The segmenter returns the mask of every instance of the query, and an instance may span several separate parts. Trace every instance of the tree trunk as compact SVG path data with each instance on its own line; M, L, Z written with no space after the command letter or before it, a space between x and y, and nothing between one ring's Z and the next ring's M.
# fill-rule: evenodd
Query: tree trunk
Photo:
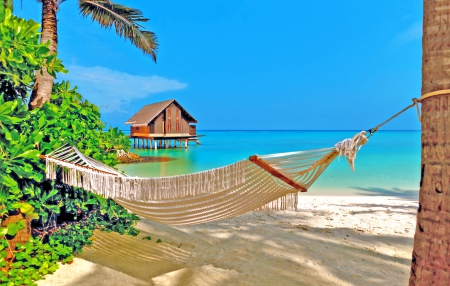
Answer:
M14 8L13 4L13 0L3 0L3 7L6 9L11 9L9 10L14 11L13 8Z
M421 177L419 199L419 208L417 214L417 221L411 267L409 285L450 285L450 113L450 94L444 94L430 97L422 101L422 148ZM445 89L450 89L450 0L424 0L423 33L422 80L422 94Z
M49 46L51 53L56 53L57 49L57 20L56 16L57 8L57 0L42 0L42 28L41 43L45 43L50 42L50 46ZM49 74L45 68L41 72L36 70L36 76L35 83L30 100L29 107L30 109L34 109L40 107L46 102L50 100L50 98L54 81L54 77Z

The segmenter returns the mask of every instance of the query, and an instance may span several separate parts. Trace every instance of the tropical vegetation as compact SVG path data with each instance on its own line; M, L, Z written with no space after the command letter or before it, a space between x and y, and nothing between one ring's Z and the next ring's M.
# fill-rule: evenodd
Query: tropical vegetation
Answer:
M32 285L44 275L54 272L58 267L57 261L67 262L72 259L74 252L82 251L83 246L90 243L90 239L95 229L136 235L138 232L133 226L138 218L112 201L87 192L82 189L70 187L58 181L45 180L45 164L38 156L66 144L76 145L82 152L112 166L117 163L115 154L117 149L129 150L130 146L128 138L116 128L110 128L105 131L106 125L101 121L98 107L84 99L69 82L56 83L53 87L50 101L33 110L27 108L26 102L34 84L34 70L38 73L44 70L53 76L66 71L61 61L49 48L49 43L39 43L40 25L33 21L21 19L13 15L10 10L0 6L0 84L0 261L0 282L4 285Z

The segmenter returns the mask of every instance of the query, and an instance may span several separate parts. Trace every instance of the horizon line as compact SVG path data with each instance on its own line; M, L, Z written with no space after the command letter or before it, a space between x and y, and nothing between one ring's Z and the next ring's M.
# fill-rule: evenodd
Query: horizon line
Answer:
M250 131L275 131L279 132L279 131L283 132L296 131L311 131L318 132L322 131L329 132L337 132L350 131L355 132L366 131L366 132L369 130L348 129L337 130L321 129L302 129L304 130L296 129L287 129L283 130L269 129L197 129L197 131L239 131L243 132ZM416 130L412 129L389 129L385 130L379 130L375 132L386 131L392 132L397 131L421 131L420 129ZM121 131L129 131L129 129L118 129Z

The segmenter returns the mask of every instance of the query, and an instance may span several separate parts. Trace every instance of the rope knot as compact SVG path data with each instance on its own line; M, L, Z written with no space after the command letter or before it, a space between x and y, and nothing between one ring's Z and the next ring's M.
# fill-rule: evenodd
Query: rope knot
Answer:
M339 156L346 157L352 171L354 171L354 162L356 158L356 153L361 149L362 145L366 144L368 141L368 139L366 135L366 131L360 131L362 132L356 134L353 138L349 138L337 143L335 146L335 150L339 153Z

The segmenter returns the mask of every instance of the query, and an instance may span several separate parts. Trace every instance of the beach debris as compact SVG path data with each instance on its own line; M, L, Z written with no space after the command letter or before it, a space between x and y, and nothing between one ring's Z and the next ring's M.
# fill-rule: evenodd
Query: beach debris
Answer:
M139 162L143 160L139 155L130 152L126 152L122 149L118 150L117 151L117 159L122 163L126 163Z

